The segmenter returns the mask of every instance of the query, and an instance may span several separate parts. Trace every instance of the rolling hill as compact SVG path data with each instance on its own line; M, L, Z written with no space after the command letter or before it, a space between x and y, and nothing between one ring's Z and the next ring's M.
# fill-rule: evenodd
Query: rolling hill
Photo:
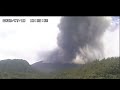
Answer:
M20 59L8 59L0 61L0 71L3 72L3 71L6 72L32 72L33 71L31 66L27 61Z
M33 68L39 71L46 72L54 72L68 69L72 68L76 68L82 66L80 65L79 65L71 63L44 63L41 61L36 63L35 63L31 65L32 67Z
M100 60L96 60L90 63L87 63L83 65L65 64L54 63L54 64L38 62L34 64L30 65L27 61L23 60L16 59L10 60L12 59L6 60L4 60L0 61L0 79L47 79L45 78L50 79L120 79L120 61L119 57L112 57L110 58L105 59L98 61ZM37 68L35 67L38 66ZM51 71L53 72L50 72ZM45 73L46 72L48 73Z
M104 59L100 61L97 60L93 62L89 63L88 63L84 65L80 68L76 68L72 69L62 72L58 73L60 74L57 73L54 78L58 78L62 79L60 78L64 79L62 78L67 79L120 79L120 58L118 57L114 57L110 58Z

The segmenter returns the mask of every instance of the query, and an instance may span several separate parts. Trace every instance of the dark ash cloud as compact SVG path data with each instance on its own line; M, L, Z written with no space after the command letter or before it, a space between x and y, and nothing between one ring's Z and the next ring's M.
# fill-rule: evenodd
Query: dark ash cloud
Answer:
M83 61L87 62L94 59L99 58L104 56L103 48L104 48L102 43L101 38L106 30L110 24L110 22L104 17L62 17L59 25L58 25L60 32L57 39L58 41L58 48L54 50L48 54L46 55L45 60L51 62L63 62L67 63L71 62L75 59L77 55L81 57L80 59L85 60Z

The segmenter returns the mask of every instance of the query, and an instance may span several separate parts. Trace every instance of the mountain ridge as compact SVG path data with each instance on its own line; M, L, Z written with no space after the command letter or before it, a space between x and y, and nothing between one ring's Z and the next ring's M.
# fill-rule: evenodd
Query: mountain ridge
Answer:
M73 64L61 64L57 63L56 65L55 63L53 64L48 63L46 64L42 62L36 63L42 67L49 69L47 68L51 67L49 68L54 69L51 73L51 71L48 71L48 73L44 73L44 68L43 71L34 69L33 68L27 61L23 60L13 60L9 59L1 61L0 62L0 79L32 79L120 79L120 57L111 57L109 58L100 60L96 60L92 62L84 64L84 65L77 66ZM58 64L60 65L58 67ZM58 68L55 68L56 67Z
M12 72L16 71L14 72L32 72L32 68L30 64L25 60L19 59L4 59L6 60L1 60L0 63L0 71Z

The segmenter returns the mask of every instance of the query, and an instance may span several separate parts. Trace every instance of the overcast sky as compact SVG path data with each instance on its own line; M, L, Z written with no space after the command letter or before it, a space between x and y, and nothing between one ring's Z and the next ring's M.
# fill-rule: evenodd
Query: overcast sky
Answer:
M31 64L37 61L37 58L38 52L42 52L41 53L45 51L55 49L53 48L57 47L57 40L56 38L59 31L58 27L57 26L60 21L60 18L62 17L0 17L0 60L5 59L12 59L16 58L20 59L24 59L26 60ZM112 31L107 31L104 36L103 39L103 40L105 47L105 55L106 57L113 56L119 56L119 28L117 27L116 29L111 32ZM4 23L3 24L2 19L9 19L7 18L12 19L24 19L28 20L24 23ZM29 19L34 19L32 18L40 19L45 18L43 19L48 19L48 22L44 23L31 23L30 24Z
M21 58L25 59L31 63L35 62L37 52L39 52L52 49L56 47L57 45L57 39L56 39L58 31L57 25L59 22L60 17L0 17L0 59L13 58ZM3 24L2 19L26 19L26 23L4 23ZM48 22L34 23L30 23L29 20L32 19L48 19Z

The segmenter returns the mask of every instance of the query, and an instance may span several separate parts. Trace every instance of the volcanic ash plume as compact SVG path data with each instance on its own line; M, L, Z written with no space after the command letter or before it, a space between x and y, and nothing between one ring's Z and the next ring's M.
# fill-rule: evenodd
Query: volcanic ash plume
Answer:
M105 17L62 17L61 20L60 24L58 25L60 32L58 35L58 48L52 52L47 56L46 60L52 62L62 62L69 63L75 61L79 61L79 63L85 63L93 60L98 58L102 58L104 55L103 49L103 45L101 39L105 31L108 27L110 24L109 19L108 19Z

